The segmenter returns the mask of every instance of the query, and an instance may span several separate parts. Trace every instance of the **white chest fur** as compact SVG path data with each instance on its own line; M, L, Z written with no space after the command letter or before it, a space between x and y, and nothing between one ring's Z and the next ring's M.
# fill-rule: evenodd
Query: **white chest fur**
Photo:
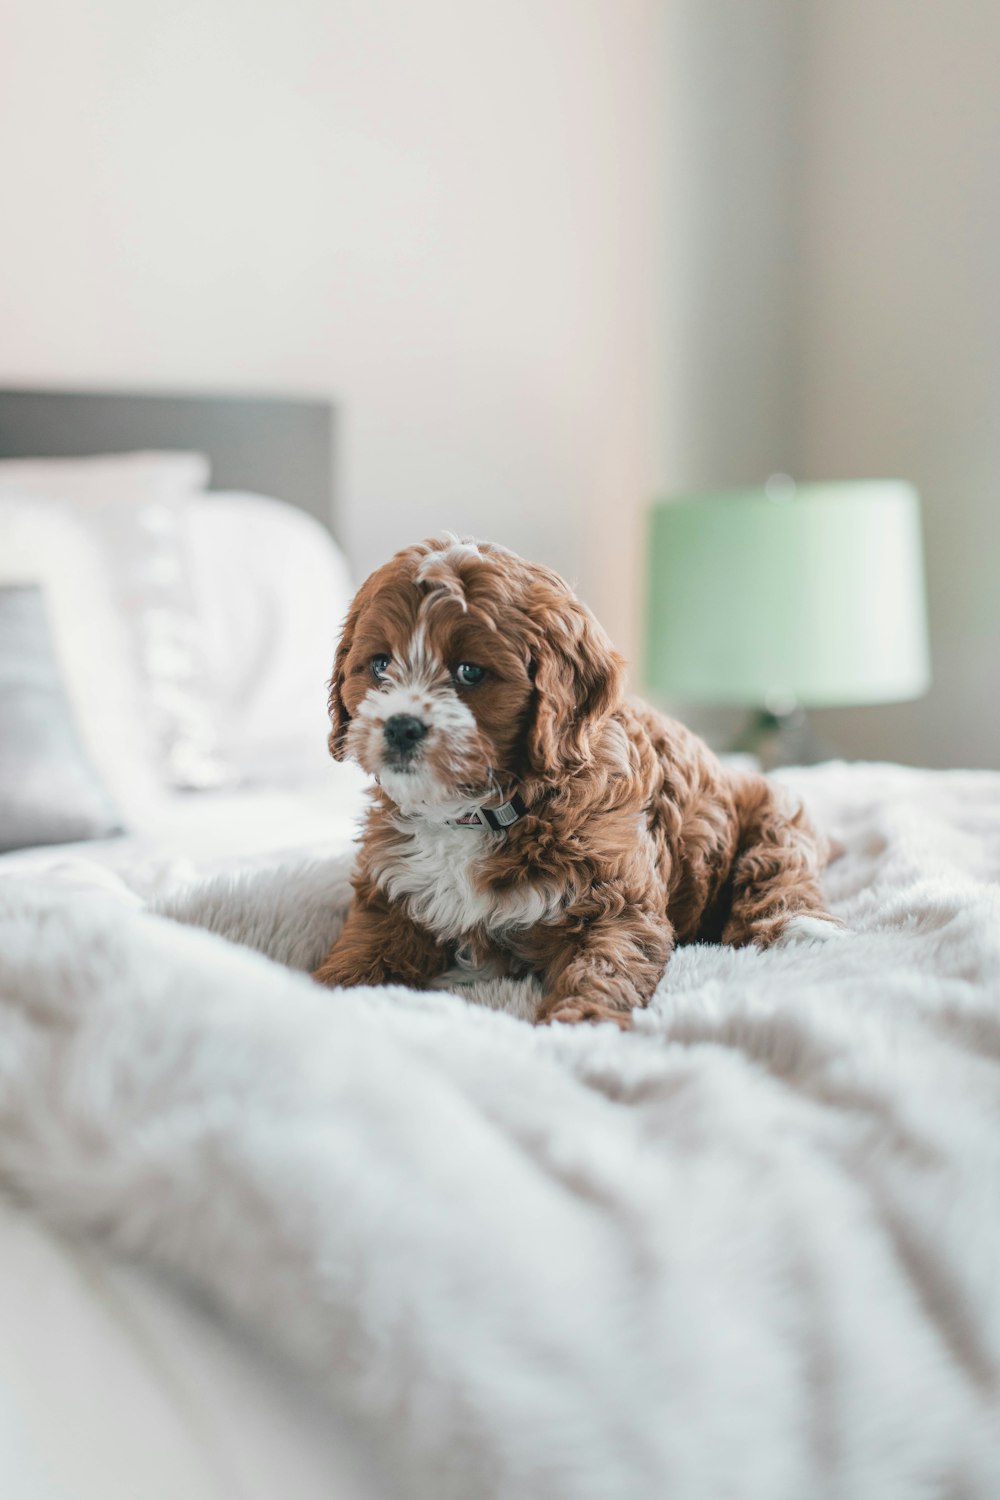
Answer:
M377 885L393 900L403 903L411 917L434 932L442 941L455 941L479 927L496 934L531 927L551 916L559 908L559 893L536 885L513 891L494 891L483 878L485 865L497 836L482 828L456 827L416 817L397 821L401 836L398 845L371 870Z

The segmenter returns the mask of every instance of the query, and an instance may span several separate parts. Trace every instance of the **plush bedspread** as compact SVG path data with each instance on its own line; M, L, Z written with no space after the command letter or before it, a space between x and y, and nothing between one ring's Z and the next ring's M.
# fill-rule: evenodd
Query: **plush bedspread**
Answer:
M654 1001L628 1036L608 1027L535 1029L493 1007L530 1012L532 991L507 985L467 999L399 990L323 993L283 966L308 967L336 933L346 894L343 858L216 879L167 901L170 916L135 910L107 891L71 891L28 880L0 882L0 1179L48 1221L182 1281L294 1363L323 1398L368 1434L398 1495L439 1500L765 1500L996 1497L1000 1484L1000 776L833 765L787 777L847 851L827 872L831 905L853 930L843 943L766 953L694 947L676 953Z

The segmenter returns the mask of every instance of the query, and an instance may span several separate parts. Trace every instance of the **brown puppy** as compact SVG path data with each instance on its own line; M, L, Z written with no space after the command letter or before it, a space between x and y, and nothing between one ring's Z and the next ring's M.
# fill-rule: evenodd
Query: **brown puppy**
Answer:
M324 984L350 986L396 982L420 986L487 975L537 973L544 990L539 1020L613 1020L626 1027L633 1008L647 1004L676 942L713 941L739 945L823 939L840 931L825 910L818 877L828 849L799 809L782 806L777 791L761 776L734 775L684 726L623 695L623 664L595 619L556 574L491 544L442 539L407 548L366 580L351 607L336 656L330 690L331 754L354 759L376 779L353 884L355 895L343 932L314 977Z

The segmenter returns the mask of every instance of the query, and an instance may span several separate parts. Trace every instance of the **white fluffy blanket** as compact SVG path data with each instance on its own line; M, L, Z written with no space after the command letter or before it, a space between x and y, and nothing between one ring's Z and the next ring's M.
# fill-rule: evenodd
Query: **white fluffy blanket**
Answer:
M175 904L176 914L214 934L120 905L112 895L0 884L0 1178L45 1217L172 1274L284 1352L379 1444L401 1495L437 1500L775 1500L997 1497L1000 1488L1000 776L831 766L789 778L848 849L827 875L831 900L856 935L811 951L681 950L632 1036L607 1028L539 1028L456 997L393 990L328 993L218 932L301 968L313 962L337 929L344 869L327 864L204 887ZM502 989L491 1002L526 1006L531 996Z

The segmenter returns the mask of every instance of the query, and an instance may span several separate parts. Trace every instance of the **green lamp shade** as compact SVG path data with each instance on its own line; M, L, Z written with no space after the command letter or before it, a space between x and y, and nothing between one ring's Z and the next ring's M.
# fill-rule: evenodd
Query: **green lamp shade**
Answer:
M648 690L663 698L721 704L816 707L901 701L922 695L930 681L919 502L913 488L902 482L860 482L794 486L787 480L783 486L680 499L653 508L647 595L645 682Z

